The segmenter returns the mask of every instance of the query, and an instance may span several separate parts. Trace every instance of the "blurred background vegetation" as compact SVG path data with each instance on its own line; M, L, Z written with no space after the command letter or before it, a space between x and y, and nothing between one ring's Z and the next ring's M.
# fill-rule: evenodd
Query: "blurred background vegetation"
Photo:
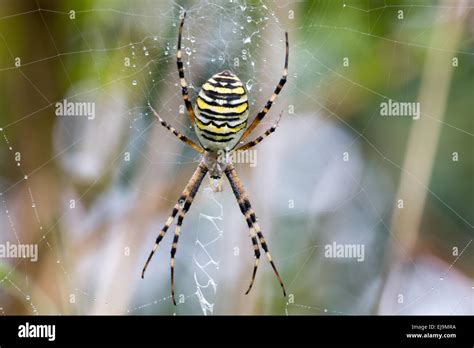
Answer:
M474 172L472 100L474 89L474 1L243 1L53 1L1 0L0 15L0 242L39 244L39 261L0 258L0 314L173 314L474 314L473 177ZM140 279L141 268L155 238L200 158L161 128L146 108L148 101L177 129L194 139L192 128L183 110L175 59L177 28L184 8L187 12L183 43L185 68L192 99L210 75L230 67L246 85L253 115L257 113L277 84L283 68L285 29L290 37L289 80L265 122L254 133L259 134L274 123L276 114L285 111L277 132L258 146L258 166L236 165L290 294L285 300L264 258L252 293L244 295L254 261L246 224L227 184L222 194L212 194L205 181L184 223L177 255L176 283L180 304L174 308L169 295L169 251L173 228L161 245L144 281ZM380 103L390 100L421 103L421 119L380 116ZM55 103L63 100L96 103L96 118L55 116ZM364 244L364 262L352 258L334 259L324 257L326 244Z

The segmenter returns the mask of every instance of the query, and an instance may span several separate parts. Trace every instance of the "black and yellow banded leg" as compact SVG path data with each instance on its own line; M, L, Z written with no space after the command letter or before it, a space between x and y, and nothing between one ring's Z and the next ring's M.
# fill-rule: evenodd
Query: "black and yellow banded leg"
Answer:
M208 170L204 164L200 163L198 167L189 181L182 193L178 201L175 205L171 214L157 237L154 245L147 259L143 268L141 277L144 278L145 273L148 266L153 256L157 249L159 244L165 235L181 207L182 204L188 200L188 196L193 192L197 192L197 188L198 188ZM186 203L183 204L186 205Z
M258 114L251 124L245 131L242 135L240 141L242 141L254 130L269 111L279 93L280 93L287 80L288 70L289 48L288 38L288 34L289 33L285 32L286 43L286 47L285 62L284 67L283 74L279 82L272 95L265 106Z
M174 281L174 277L175 255L177 250L177 246L179 239L181 228L185 215L188 211L199 188L208 170L205 166L201 163L198 168L199 172L194 184L191 189L187 197L184 202L180 206L180 213L179 213L172 245L171 252L170 266L171 276L171 289L173 304L176 305L175 294Z
M191 140L184 135L178 132L174 127L170 126L167 122L162 119L153 107L149 104L149 108L151 109L153 113L158 119L161 125L175 135L178 139L182 141L186 144L191 147L195 150L200 153L204 153L204 149L203 149Z
M254 229L253 227L250 227L251 238L254 250L255 258L255 262L253 270L252 275L251 281L247 290L245 294L247 295L250 291L252 288L255 278L259 263L260 257L260 251Z
M265 252L267 258L271 265L283 291L283 295L286 296L286 292L284 284L271 256L262 232L259 226L254 212L247 197L247 195L238 177L234 166L231 164L226 168L225 173L228 178L241 210L246 218L249 228L254 229L259 239L261 245ZM255 253L256 260L250 286L246 293L249 292L253 284L258 265L260 253ZM258 246L255 248L254 238L251 239L254 244L254 249L258 251Z
M255 278L259 264L260 256L260 251L259 246L257 240L257 236L251 219L248 214L247 209L242 198L240 193L238 190L234 190L234 186L232 186L235 195L242 213L245 217L249 229L255 257L255 262L250 283L248 288L245 294L248 294L252 288Z
M181 44L182 38L182 34L186 12L183 14L183 18L180 24L178 39L177 50L177 65L180 81L181 88L184 102L188 112L188 116L192 124L194 124L195 114L191 103L189 98L188 89L188 85L185 78L183 65L182 58Z
M260 244L262 247L268 260L270 263L278 280L283 292L283 295L286 296L286 290L284 284L274 263L270 253L266 242L262 232L256 220L256 217L254 212L250 205L250 202L245 197L245 203L248 207L249 213L259 240Z
M255 256L255 262L249 287L248 288L245 294L249 293L253 285L257 271L259 263L260 257L260 251L255 231L252 220L248 214L248 210L241 195L241 191L238 186L240 184L233 178L233 174L232 170L234 170L236 176L235 168L229 166L225 172L228 178L235 196L239 205L240 210L246 219L247 224L249 229Z
M141 277L144 278L145 273L148 266L153 256L157 249L159 244L165 235L166 233L173 221L178 212L179 208L179 203L180 202L176 203L171 214L160 232L150 253L146 261L142 271ZM185 195L181 195L179 202L183 199L185 199Z
M242 146L237 148L236 151L244 151L257 145L258 144L275 131L278 126L280 120L282 115L283 111L282 111L279 116L276 123L263 134L254 140Z

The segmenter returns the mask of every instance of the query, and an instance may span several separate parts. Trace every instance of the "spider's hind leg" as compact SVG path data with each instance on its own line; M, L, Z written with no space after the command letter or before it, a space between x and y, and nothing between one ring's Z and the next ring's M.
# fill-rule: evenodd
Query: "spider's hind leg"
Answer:
M178 37L177 50L177 65L181 88L183 99L188 112L188 117L193 125L195 119L195 115L189 96L188 89L188 85L184 75L184 68L182 60L182 56L181 45L183 28L186 15L186 12L184 12L183 17L180 24Z
M289 47L288 38L288 34L289 33L285 32L285 39L286 43L285 50L285 60L283 73L281 78L278 84L270 98L265 106L257 115L250 125L244 132L241 137L240 141L243 141L258 125L268 113L276 98L281 91L287 80L288 72Z

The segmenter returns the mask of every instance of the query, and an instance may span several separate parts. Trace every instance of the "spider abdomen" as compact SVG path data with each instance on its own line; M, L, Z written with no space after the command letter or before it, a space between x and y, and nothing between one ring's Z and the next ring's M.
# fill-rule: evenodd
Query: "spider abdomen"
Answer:
M233 149L238 143L247 124L248 114L248 98L244 87L238 76L227 70L214 75L204 83L196 100L197 111L194 125L196 133L200 143L207 151L216 152L223 150L228 151Z

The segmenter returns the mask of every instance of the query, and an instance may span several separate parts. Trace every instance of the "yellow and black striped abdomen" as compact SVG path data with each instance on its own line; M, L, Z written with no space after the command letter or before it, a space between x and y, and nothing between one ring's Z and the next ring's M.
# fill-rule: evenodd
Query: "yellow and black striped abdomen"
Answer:
M248 114L248 98L244 87L239 78L230 71L226 70L213 76L204 83L196 100L196 107L195 130L200 143L207 151L216 152L220 150L230 150L234 148L238 142L247 124Z

